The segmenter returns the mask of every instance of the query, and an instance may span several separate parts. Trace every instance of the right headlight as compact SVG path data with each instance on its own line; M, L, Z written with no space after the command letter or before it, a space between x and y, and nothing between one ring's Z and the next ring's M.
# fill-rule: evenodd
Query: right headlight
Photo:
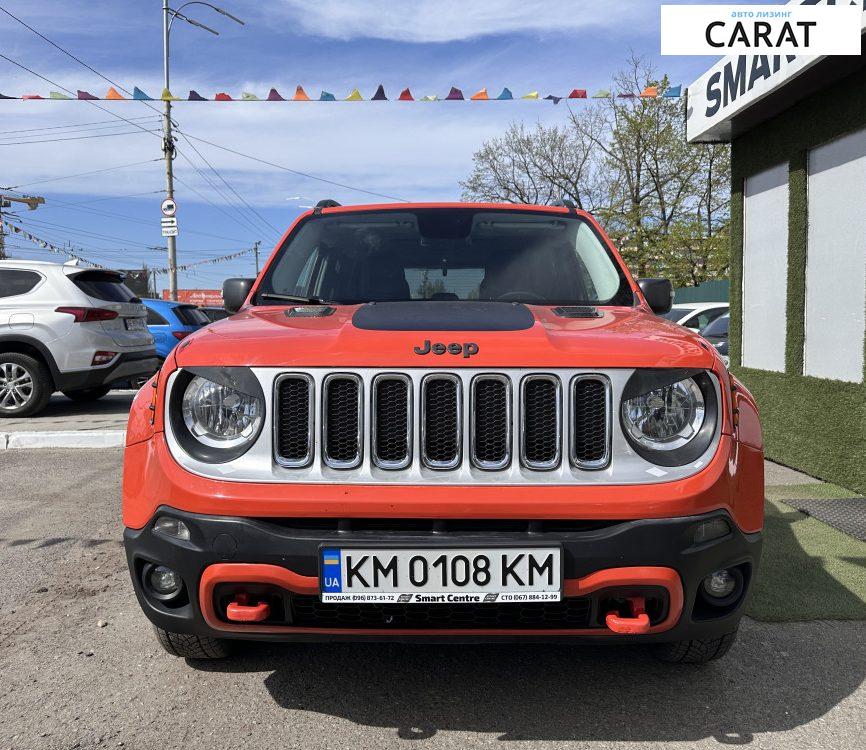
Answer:
M180 371L173 385L170 407L171 425L176 438L185 451L199 460L211 463L222 463L237 458L247 451L259 436L265 419L265 402L260 384L251 371L243 367L225 367L221 368L198 368Z
M626 438L636 452L653 463L670 466L683 465L696 459L707 450L715 434L718 410L715 389L709 375L703 371L651 370L637 370L625 386L621 405L620 420Z

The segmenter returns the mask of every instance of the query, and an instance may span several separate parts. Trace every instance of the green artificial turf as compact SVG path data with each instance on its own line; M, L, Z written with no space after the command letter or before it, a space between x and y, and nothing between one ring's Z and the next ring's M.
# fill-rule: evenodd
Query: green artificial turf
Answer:
M765 621L805 621L823 619L854 620L866 619L866 544L798 511L783 503L781 499L851 497L851 491L829 484L774 486L767 489L766 517L762 557L757 576L747 607L747 614L754 619Z

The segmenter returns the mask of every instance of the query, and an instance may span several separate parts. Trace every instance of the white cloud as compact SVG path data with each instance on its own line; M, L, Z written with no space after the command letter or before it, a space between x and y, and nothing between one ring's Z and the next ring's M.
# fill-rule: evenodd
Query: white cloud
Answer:
M419 0L398 3L391 0L316 0L281 0L281 4L267 7L285 15L304 32L320 36L339 39L370 38L420 43L427 42L447 42L500 34L529 33L533 34L568 33L593 27L623 27L657 14L657 6L644 0L587 0L564 2L549 0Z

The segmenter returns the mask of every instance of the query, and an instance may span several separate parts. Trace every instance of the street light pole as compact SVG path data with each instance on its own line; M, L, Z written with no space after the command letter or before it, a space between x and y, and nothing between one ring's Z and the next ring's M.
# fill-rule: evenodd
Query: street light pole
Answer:
M163 144L163 151L165 159L166 181L166 194L168 199L174 200L173 160L174 154L174 144L171 129L171 101L164 101L164 108L163 127L164 131ZM170 21L168 0L163 0L163 40L164 62L164 90L170 90L170 48L169 41ZM177 275L176 236L167 236L170 299L177 302Z
M192 25L203 29L217 36L220 32L184 15L179 12L190 5L203 5L241 25L245 25L243 21L225 10L202 0L194 0L184 3L175 10L170 7L167 0L163 0L162 8L163 14L164 89L167 93L170 89L170 32L173 21L178 18ZM166 179L166 198L174 200L173 161L175 152L174 141L172 134L171 102L165 99L163 121L163 151L165 159ZM170 300L177 301L177 267L176 236L168 236L167 240Z
M36 210L37 207L45 203L44 197L40 196L32 196L16 197L0 193L0 260L6 259L5 246L5 231L3 223L3 218L2 209L11 207L12 202L26 204L29 210Z

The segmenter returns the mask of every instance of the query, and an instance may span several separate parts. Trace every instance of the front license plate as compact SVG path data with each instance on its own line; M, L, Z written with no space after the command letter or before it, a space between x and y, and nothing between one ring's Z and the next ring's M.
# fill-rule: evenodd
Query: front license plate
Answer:
M365 603L470 604L512 602L551 602L561 600L562 576L561 551L560 547L465 549L410 549L340 548L329 547L320 549L320 589L322 602Z
M132 331L143 330L145 327L145 318L126 318L125 323L126 329Z

